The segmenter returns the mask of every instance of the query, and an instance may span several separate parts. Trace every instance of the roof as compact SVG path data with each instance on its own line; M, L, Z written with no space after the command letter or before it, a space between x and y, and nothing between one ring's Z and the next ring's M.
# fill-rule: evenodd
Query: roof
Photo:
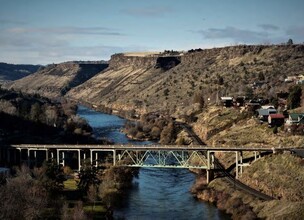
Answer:
M296 121L300 119L298 118L302 119L300 118L304 118L304 113L290 113L289 116L292 120L296 120Z
M275 114L277 112L276 109L259 109L257 110L259 114L259 115L266 116L271 114Z
M234 97L221 97L221 100L226 101L230 101L231 100L232 102L233 98Z
M260 107L263 109L274 109L276 108L272 105L264 105Z
M270 114L269 117L273 119L277 118L278 119L282 119L283 118L284 119L285 118L283 114Z

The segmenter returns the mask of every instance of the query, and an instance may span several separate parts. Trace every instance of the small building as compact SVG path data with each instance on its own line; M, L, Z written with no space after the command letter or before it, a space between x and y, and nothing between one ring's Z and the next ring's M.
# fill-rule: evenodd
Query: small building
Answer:
M276 114L277 112L277 110L275 109L261 109L263 108L257 110L258 114L258 118L262 121L268 121L268 118L270 114Z
M263 109L274 109L276 108L272 105L264 105L260 107Z
M275 126L279 127L283 125L285 120L285 118L283 114L270 114L268 117L268 123L269 127L273 127Z
M286 122L287 125L295 125L304 124L304 113L290 113L288 118Z
M223 106L228 107L234 106L233 105L233 97L221 97L221 101L223 104Z

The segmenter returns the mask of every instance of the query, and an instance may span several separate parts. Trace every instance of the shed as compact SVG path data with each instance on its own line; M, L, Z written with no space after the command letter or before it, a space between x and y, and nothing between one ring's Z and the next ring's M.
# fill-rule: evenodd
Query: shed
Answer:
M268 125L271 127L277 126L278 127L282 126L284 123L285 118L283 114L270 114L268 117Z
M290 113L287 121L285 122L289 125L298 124L304 124L304 113Z
M221 97L221 101L225 107L231 107L233 104L233 97Z

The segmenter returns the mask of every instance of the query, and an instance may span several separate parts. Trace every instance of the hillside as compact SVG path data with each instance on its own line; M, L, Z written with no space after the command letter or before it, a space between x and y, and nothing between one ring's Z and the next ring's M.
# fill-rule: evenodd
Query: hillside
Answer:
M0 84L4 82L15 80L22 78L31 74L37 71L37 70L42 67L39 65L20 65L14 64L0 63Z
M86 64L71 62L49 65L35 73L6 85L3 87L5 88L17 90L30 94L38 94L45 97L52 98L57 98L63 95L72 88L83 83L104 69L109 65L107 64Z
M71 90L67 95L70 97L90 102L93 104L106 106L115 109L135 109L140 112L162 110L166 112L175 113L176 116L185 114L193 108L192 104L195 96L203 96L206 101L209 98L214 104L217 95L245 95L252 92L252 86L255 82L261 82L261 86L257 87L253 91L257 95L263 95L269 97L275 96L275 92L286 90L290 86L283 81L288 76L298 75L303 74L304 56L304 45L285 45L251 46L242 45L229 47L209 49L185 53L180 55L172 55L164 54L141 56L137 57L133 55L123 54L114 54L109 62L109 68L101 74L96 75L83 84Z

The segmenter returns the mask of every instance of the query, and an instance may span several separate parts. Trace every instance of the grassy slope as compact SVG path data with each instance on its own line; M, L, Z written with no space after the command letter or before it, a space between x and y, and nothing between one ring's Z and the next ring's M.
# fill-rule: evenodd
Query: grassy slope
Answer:
M279 128L279 134L274 134L272 129L268 127L266 123L260 124L258 120L254 118L248 118L238 110L231 108L211 107L204 110L204 112L199 115L198 120L193 126L196 132L208 145L213 146L266 146L270 147L289 146L300 147L304 145L304 140L303 136L291 135L283 131L283 128Z
M154 68L153 62L143 61L142 56L136 59L132 56L132 63L128 63L126 60L114 68L110 68L105 72L94 77L89 81L74 89L68 95L85 100L88 99L96 104L103 104L118 108L133 108L139 110L145 109L149 111L162 110L169 111L177 115L184 114L184 109L191 105L193 101L194 94L198 92L203 92L205 99L210 98L211 102L215 102L215 94L224 95L244 94L252 82L259 81L259 75L263 75L267 84L255 92L265 95L275 95L276 91L284 90L288 88L283 81L286 76L299 74L303 74L304 57L303 53L304 49L304 45L295 45L293 46L241 46L211 49L200 52L186 54L181 58L182 62L174 68L164 71ZM223 79L222 83L218 83L221 76Z

